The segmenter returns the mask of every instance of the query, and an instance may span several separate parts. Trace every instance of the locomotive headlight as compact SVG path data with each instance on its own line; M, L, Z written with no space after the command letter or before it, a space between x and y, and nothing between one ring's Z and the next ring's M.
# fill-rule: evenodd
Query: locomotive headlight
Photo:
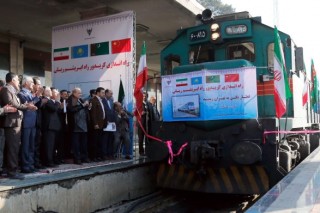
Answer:
M210 27L211 31L211 38L212 42L216 44L221 43L223 42L222 37L221 28L219 24L220 23L213 23L213 25L212 23Z
M220 33L216 32L214 33L212 33L211 38L214 42L216 40L220 37Z
M219 25L216 23L215 23L211 25L211 31L213 31L213 32L219 29Z

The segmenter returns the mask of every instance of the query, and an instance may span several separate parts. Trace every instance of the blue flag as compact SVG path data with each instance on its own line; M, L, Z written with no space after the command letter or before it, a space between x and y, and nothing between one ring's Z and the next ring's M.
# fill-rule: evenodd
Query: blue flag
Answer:
M203 84L202 83L202 77L201 76L199 77L195 77L191 78L191 85Z
M88 57L88 45L78 45L80 46L76 46L72 47L71 52L73 53L71 54L72 58L79 58Z

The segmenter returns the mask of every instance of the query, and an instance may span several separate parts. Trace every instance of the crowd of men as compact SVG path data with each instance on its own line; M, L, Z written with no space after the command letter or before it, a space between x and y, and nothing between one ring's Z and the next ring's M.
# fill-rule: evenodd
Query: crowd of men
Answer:
M46 167L54 167L64 163L66 158L73 158L75 164L87 163L92 161L97 162L115 158L123 145L126 159L131 159L129 128L129 117L133 115L122 108L121 103L113 101L113 94L112 90L99 87L97 89L90 91L90 98L84 101L81 97L82 93L80 88L74 88L71 93L66 90L59 91L51 87L42 87L39 77L24 77L20 86L19 77L13 73L7 73L5 83L0 79L0 174L3 175L4 169L8 178L19 179L25 178L19 171L23 173L32 173L37 171ZM159 119L159 113L156 109L155 105L147 101L147 95L145 92L143 119L143 128L148 129L147 120L155 120ZM144 156L144 150L143 145L144 135L141 131L139 127L139 153Z

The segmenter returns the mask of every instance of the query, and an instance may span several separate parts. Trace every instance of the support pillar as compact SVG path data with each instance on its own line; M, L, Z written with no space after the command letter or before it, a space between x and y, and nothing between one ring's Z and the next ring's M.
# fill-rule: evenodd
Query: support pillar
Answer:
M24 65L23 60L24 56L23 49L23 44L24 42L17 38L10 38L10 71L19 75L23 75L24 71Z

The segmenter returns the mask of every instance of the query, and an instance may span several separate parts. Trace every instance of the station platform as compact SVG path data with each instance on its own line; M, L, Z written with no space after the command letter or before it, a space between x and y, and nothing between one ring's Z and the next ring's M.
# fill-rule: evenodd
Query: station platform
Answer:
M302 162L295 168L277 184L262 197L250 208L245 213L262 213L266 212L279 213L320 213L320 147L315 150Z
M36 184L41 184L62 180L73 178L77 178L83 176L108 172L115 170L134 167L133 166L149 162L149 159L145 157L134 157L134 159L128 160L121 158L116 159L112 160L108 160L97 162L83 163L82 165L72 164L73 160L67 160L65 164L58 165L57 167L40 169L39 171L34 173L26 174L21 173L25 178L24 180L8 179L5 175L0 178L0 192L21 187L30 186Z
M123 159L109 160L99 162L85 163L81 165L69 164L63 164L55 168L47 168L35 173L25 175L25 180L19 180L4 178L0 178L0 212L57 212L61 213L66 212L94 212L100 209L103 209L120 202L136 198L152 192L154 190L156 181L154 174L154 162L152 162L146 157L135 157L130 160Z

